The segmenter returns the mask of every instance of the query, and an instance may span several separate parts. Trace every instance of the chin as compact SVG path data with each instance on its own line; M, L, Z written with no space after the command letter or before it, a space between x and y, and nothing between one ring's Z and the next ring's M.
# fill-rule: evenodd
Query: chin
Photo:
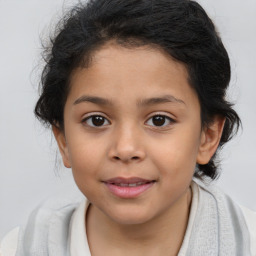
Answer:
M117 211L113 214L109 214L109 217L115 222L122 225L138 225L143 224L149 221L153 218L153 216L149 216L149 211L143 211L128 209L124 209L121 211Z
M149 218L139 218L136 216L135 215L133 219L130 215L129 217L125 218L112 218L112 220L121 225L141 225L146 223L151 219Z

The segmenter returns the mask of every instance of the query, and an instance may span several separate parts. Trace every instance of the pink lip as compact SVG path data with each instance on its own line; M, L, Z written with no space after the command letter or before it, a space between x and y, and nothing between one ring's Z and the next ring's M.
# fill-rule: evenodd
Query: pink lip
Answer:
M119 177L115 177L117 178L113 178L103 182L110 191L112 193L116 196L122 198L133 198L137 197L154 185L155 181L156 180L148 180L136 177L127 178ZM129 187L129 184L133 184L131 185Z

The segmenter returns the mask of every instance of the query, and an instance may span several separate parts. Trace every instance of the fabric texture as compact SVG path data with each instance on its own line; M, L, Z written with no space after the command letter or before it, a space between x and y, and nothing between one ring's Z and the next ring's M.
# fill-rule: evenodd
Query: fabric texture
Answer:
M214 186L209 187L202 187L199 194L198 207L193 226L186 256L197 256L201 255L214 256L218 255L221 256L251 256L250 247L250 235L242 211L228 196L221 192Z
M256 256L256 252L250 253L250 240L254 237L249 233L246 221L240 207L227 196L221 192L214 186L197 185L196 183L192 183L193 197L188 225L181 249L178 256L225 256ZM90 256L89 246L87 242L85 226L85 215L89 204L88 200L82 203L48 201L33 212L26 227L24 232L20 232L16 256ZM256 229L255 225L251 230ZM253 215L253 219L256 220Z
M79 203L61 201L49 200L42 205L33 212L30 217L26 227L24 231L21 230L19 235L17 251L15 256L70 256L69 243L69 235L71 218L73 213L79 204Z

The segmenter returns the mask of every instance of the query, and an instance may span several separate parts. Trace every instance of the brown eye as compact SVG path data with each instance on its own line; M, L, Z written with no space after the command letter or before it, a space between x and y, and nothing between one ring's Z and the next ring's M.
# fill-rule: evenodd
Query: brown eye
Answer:
M163 115L156 115L147 120L146 124L152 126L158 127L162 127L167 126L174 122L174 120L167 116Z
M105 117L98 115L95 115L88 117L84 120L83 119L83 123L86 123L86 125L94 127L99 127L104 126L109 124L109 122Z
M93 116L92 118L92 122L94 126L102 126L104 124L105 120L106 119L100 116Z
M156 126L163 126L165 124L166 118L163 116L154 116L152 119L152 123Z

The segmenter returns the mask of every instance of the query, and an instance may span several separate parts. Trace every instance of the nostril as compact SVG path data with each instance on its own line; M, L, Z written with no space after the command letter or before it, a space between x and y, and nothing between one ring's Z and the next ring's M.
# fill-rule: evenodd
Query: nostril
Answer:
M118 157L119 156L114 156L113 159L116 160L120 160L129 161L129 158L126 159ZM138 160L141 158L137 156L133 156L135 157L131 157L130 160Z

